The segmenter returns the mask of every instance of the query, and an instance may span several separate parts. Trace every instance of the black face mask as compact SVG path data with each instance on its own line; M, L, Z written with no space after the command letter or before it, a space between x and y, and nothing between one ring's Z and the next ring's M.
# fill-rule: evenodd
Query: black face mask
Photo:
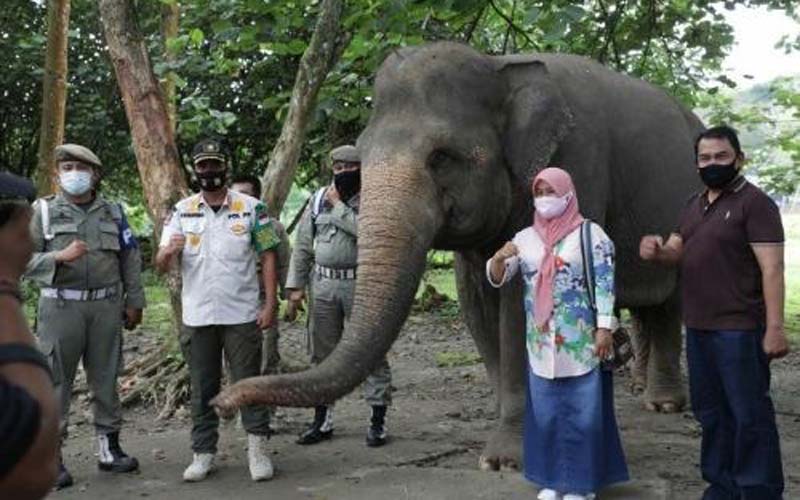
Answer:
M718 189L722 188L728 184L737 176L738 172L735 165L735 160L728 164L712 164L698 170L702 181L706 186L712 189Z
M360 191L361 185L360 169L351 171L341 172L334 175L334 184L342 200L347 201L348 200Z
M225 187L227 174L226 170L222 170L220 171L209 171L201 173L196 173L196 176L203 191L214 192L219 190Z

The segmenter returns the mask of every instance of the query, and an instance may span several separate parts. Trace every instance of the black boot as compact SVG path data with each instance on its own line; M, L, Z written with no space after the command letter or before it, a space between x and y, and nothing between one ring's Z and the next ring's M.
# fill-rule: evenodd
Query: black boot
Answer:
M315 409L315 415L314 420L310 427L298 437L296 444L307 445L315 444L331 438L333 433L332 408L325 406L317 406Z
M387 409L387 406L372 406L372 410L371 423L366 436L366 444L370 447L378 447L386 444L387 438L385 423L385 417Z
M118 472L123 473L132 472L138 470L139 464L136 458L128 456L121 448L119 442L119 431L107 434L98 436L99 454L98 469L105 471Z
M66 488L72 486L74 482L73 478L69 472L66 468L63 462L63 458L61 453L59 450L59 465L57 479L55 486L55 489L58 490Z

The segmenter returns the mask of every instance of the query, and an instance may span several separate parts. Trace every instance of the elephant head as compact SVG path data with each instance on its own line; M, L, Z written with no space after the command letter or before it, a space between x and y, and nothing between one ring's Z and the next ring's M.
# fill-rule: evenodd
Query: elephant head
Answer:
M383 64L376 78L373 113L358 142L362 155L362 190L359 230L358 278L350 323L335 351L322 364L299 374L245 379L221 394L214 403L224 410L243 404L264 403L288 406L307 406L335 401L360 383L389 350L406 318L425 267L428 249L490 248L519 229L531 217L529 179L547 163L571 125L571 114L544 63L533 60L500 60L482 55L465 46L448 42L395 51Z

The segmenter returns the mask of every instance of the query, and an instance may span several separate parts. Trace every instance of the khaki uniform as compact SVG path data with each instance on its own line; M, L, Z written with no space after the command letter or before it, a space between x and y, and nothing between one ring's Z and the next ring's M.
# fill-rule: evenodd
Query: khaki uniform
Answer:
M314 202L310 203L298 226L286 286L290 289L303 289L309 286L311 299L309 333L311 337L311 355L313 363L318 364L331 353L340 339L346 323L349 319L354 297L357 256L357 218L360 196L356 195L346 202L338 202L333 207L325 201L318 214L314 217ZM364 392L367 403L373 406L388 406L391 402L391 370L385 358L365 382Z
M146 306L141 279L141 255L128 227L121 207L98 196L87 208L75 205L60 194L35 202L31 227L35 248L25 276L41 286L37 320L37 334L42 349L52 363L56 389L61 398L62 416L62 434L66 435L66 428L73 383L79 361L83 360L89 387L93 395L94 424L98 434L107 434L119 431L121 424L121 408L116 386L118 372L121 365L123 307L142 309ZM77 239L85 241L89 250L87 254L70 263L55 263L55 254ZM46 204L49 228L43 227L43 211Z

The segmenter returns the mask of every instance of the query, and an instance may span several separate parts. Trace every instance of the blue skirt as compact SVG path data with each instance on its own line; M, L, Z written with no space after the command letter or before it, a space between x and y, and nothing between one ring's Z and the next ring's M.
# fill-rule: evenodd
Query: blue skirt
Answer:
M598 368L582 376L561 378L551 380L534 375L528 366L528 385L524 431L524 469L525 477L539 486L565 493L589 494L613 483L627 481L629 477L614 413L612 373Z

